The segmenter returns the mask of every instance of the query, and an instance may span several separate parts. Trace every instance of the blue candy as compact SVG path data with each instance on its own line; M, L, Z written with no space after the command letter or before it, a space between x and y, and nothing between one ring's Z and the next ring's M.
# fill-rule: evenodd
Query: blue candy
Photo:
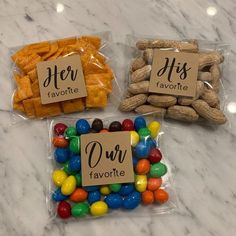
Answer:
M93 192L89 192L88 195L88 196L87 200L90 205L95 202L98 201L100 201L101 197L101 193L98 191L91 191Z
M146 142L147 141L143 140L139 142L136 146L134 150L135 157L140 159L141 158L147 158L150 152L151 148L151 147L150 143Z
M90 126L87 120L83 119L79 119L76 123L76 129L78 134L86 134L90 132Z
M56 162L60 163L64 163L67 162L70 156L70 152L69 149L65 148L56 148L55 152L54 153L54 157Z
M132 159L134 169L136 167L138 160L138 159L134 157Z
M79 155L74 155L74 157L73 155L69 161L68 166L70 171L74 172L75 171L80 171L81 167L81 159Z
M56 202L58 202L66 200L68 197L69 196L64 195L61 193L61 189L59 188L58 188L53 192L52 197L52 199Z
M122 207L123 200L121 196L119 194L115 193L110 193L112 194L107 195L104 200L108 206L108 207L112 209L116 209Z
M83 188L88 192L97 191L99 188L99 186L87 186Z
M118 193L123 196L126 196L133 192L135 188L134 189L134 184L130 184L132 183L128 184L122 184L122 186L119 192Z
M144 128L146 128L146 123L145 119L141 116L138 116L136 119L135 117L134 124L135 129L138 133L139 129Z
M133 192L126 197L125 198L123 201L123 207L126 209L133 209L137 207L141 202L141 193L140 193L136 191Z
M149 147L150 145L150 149L155 148L156 148L157 144L157 143L153 138L149 137L146 139L146 142Z

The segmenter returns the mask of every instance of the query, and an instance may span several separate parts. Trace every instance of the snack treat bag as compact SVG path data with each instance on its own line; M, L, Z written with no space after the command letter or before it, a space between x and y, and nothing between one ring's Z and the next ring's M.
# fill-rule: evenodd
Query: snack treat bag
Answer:
M133 59L130 67L128 88L119 106L120 111L127 112L133 111L140 114L153 113L169 118L186 122L192 122L201 121L208 123L220 125L226 123L227 119L225 115L224 106L223 86L222 85L224 62L227 58L228 46L220 43L194 40L184 40L146 39L136 40L136 52L139 52L137 57Z
M126 215L132 212L136 215L155 214L168 212L176 207L175 197L174 192L170 183L170 168L163 156L160 145L160 138L163 133L160 123L154 117L141 116L135 117L98 119L81 119L77 120L59 119L51 121L50 126L50 157L51 161L50 170L50 184L49 193L47 197L48 207L51 216L64 219L69 218L73 218L77 219L102 216L106 214L111 215Z
M29 118L41 118L76 112L81 112L87 109L96 108L102 109L107 107L109 97L113 91L114 81L114 75L112 70L107 61L107 59L101 52L105 45L100 36L81 36L36 43L19 48L11 54L11 58L14 64L14 70L13 77L16 87L12 100L13 110L24 117ZM56 61L64 58L72 59L72 57L76 58L72 63L79 69L75 71L69 62L60 62L63 64L58 65ZM46 95L42 92L40 83L41 78L45 79L42 86L44 90L48 85L55 86L54 90L47 90ZM73 88L68 84L69 80L73 84L73 80L77 79L77 75L81 81ZM72 98L69 97L55 100L55 96L61 95L75 96ZM44 67L44 71L39 73L39 68L40 62ZM79 96L70 94L82 92ZM52 99L52 100L44 102L45 99ZM60 90L62 85L65 90ZM79 91L83 86L83 92ZM79 55L79 59L74 56Z

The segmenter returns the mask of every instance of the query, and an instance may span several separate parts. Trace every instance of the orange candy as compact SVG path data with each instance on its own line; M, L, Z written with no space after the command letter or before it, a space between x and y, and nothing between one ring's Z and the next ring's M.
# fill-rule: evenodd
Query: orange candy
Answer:
M152 191L149 191L147 190L143 192L142 195L142 200L143 204L147 204L145 205L149 204L152 204L154 201L154 195Z
M86 200L88 195L88 193L82 188L77 188L70 196L70 200L74 202L82 202Z
M142 160L139 160L135 168L136 173L140 175L144 175L148 173L150 169L150 164L149 160L145 159L140 159Z
M161 204L167 202L169 198L169 194L164 190L163 189L159 189L155 191L154 192L154 196L155 202L157 202Z
M99 133L105 133L110 132L106 129L102 129Z
M59 147L64 148L68 146L68 141L63 137L59 137L61 136L57 137L54 137L52 142L55 147Z
M160 178L149 178L148 180L147 189L151 191L155 191L155 190L159 189L162 184L162 179Z

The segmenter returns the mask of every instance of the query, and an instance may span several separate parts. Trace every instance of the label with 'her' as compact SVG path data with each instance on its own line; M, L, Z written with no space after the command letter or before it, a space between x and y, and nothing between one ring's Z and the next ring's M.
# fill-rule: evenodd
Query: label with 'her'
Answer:
M37 72L39 83L40 92L41 100L42 104L47 104L52 103L69 100L73 99L87 96L87 94L82 67L80 58L79 54L60 58L50 61L39 62L37 65Z

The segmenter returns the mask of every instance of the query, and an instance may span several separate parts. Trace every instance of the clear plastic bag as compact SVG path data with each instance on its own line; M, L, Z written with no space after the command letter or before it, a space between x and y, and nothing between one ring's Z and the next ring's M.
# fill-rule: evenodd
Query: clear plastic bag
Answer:
M116 106L119 100L120 90L111 66L114 66L112 51L112 44L110 32L105 32L94 35L90 35L78 36L50 41L41 42L11 49L11 56L13 63L13 74L15 89L12 99L12 103L15 119L20 116L25 119L32 118L42 118L77 112L87 111L94 108L102 110L106 109L111 110ZM79 98L58 102L43 105L41 100L38 80L36 66L38 62L55 60L56 58L68 57L72 55L80 55L81 62L85 83L87 93L86 97Z
M131 215L140 216L161 214L172 212L177 207L177 200L174 188L172 183L171 168L162 151L165 144L163 139L164 133L160 118L157 119L154 115L136 117L132 116L123 117L111 117L102 119L103 126L99 125L94 118L80 119L57 118L49 123L49 166L48 171L50 178L48 191L46 199L48 209L51 219L66 218L70 217L78 220L91 218L104 215L113 216L129 216ZM85 119L89 124L91 128L88 132L99 132L99 135L110 134L116 131L130 131L131 143L132 153L132 160L133 164L132 171L135 173L134 182L117 184L103 185L89 187L85 187L81 186L81 167L75 171L72 164L73 154L71 147L71 140L78 135L78 122L84 122ZM75 176L76 185L68 193L63 186L68 178L74 178L70 176ZM61 137L65 142L65 146L60 146L54 141ZM66 178L61 181L57 176L58 170L60 174ZM61 149L64 153L67 149L67 157L63 154L60 155ZM76 126L73 137L71 128ZM76 191L80 197L76 198ZM59 179L60 184L57 184L57 179ZM147 149L142 149L143 145ZM76 155L81 155L78 151Z
M152 113L163 116L167 118L173 119L185 122L198 122L206 124L224 124L227 120L226 116L227 112L225 105L226 102L225 89L223 85L223 79L227 74L228 65L229 45L217 42L212 42L201 40L170 40L158 38L147 37L143 39L139 37L128 36L128 43L133 50L128 57L131 61L128 73L128 81L125 88L124 96L120 103L119 110L125 112L133 111L139 114ZM165 94L161 94L149 92L150 78L153 65L153 49L178 52L193 53L199 55L198 64L198 75L196 85L196 92L194 97L188 97Z

